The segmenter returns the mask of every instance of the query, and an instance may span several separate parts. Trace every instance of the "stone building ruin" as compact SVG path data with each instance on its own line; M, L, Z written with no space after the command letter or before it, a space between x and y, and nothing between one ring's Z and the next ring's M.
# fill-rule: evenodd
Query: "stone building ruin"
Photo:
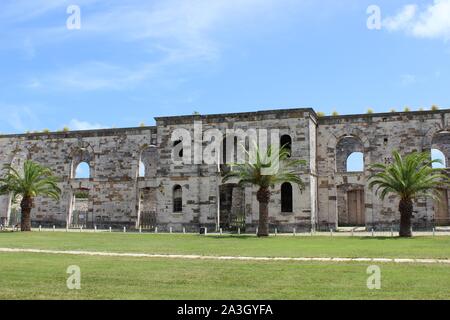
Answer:
M298 173L306 184L303 191L287 183L275 187L269 208L271 229L287 232L316 229L328 230L347 226L380 229L399 225L398 200L393 195L382 201L368 188L369 164L377 162L390 163L393 149L404 153L435 150L444 154L446 165L450 159L450 110L446 110L318 117L313 109L305 108L228 114L157 117L155 126L147 127L64 132L0 135L0 165L9 164L19 168L27 158L50 167L60 179L62 194L60 201L37 197L32 213L33 226L90 227L137 228L182 231L198 231L200 227L216 228L218 224L226 231L239 227L254 231L258 223L258 205L255 187L240 187L234 183L223 184L218 165L199 164L179 165L173 163L171 157L174 146L170 133L178 127L193 131L194 121L201 121L204 129L247 129L274 128L279 129L281 143L290 145L293 159L305 159L308 165L298 168ZM441 189L442 201L436 202L430 199L416 199L413 222L415 229L450 224L448 189ZM3 223L13 224L18 216L18 206L7 196L0 196L0 218ZM349 171L347 167L349 159L355 155L360 157L360 170ZM80 163L88 168L88 177L78 178L76 173Z

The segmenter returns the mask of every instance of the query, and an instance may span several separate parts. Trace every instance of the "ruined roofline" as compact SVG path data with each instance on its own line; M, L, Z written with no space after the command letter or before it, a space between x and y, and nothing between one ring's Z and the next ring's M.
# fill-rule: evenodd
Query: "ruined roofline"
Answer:
M85 137L108 136L115 135L119 133L128 133L148 130L156 132L157 126L138 126L136 127L114 128L83 130L47 132L35 132L16 134L0 134L0 138L35 138L39 137L48 136L48 138L62 138L81 137Z
M309 107L303 108L294 108L266 110L261 111L249 112L231 113L209 114L203 115L199 114L195 115L168 116L160 117L155 117L155 121L179 122L177 120L181 122L187 120L192 120L200 119L211 120L219 118L233 117L238 118L272 115L286 115L303 112L309 112L316 119L320 122L322 120L345 119L371 118L380 117L392 117L406 115L412 115L416 116L419 115L442 114L450 113L450 109L429 110L417 111L379 112L354 114L336 115L338 116L328 115L319 117L314 109Z
M375 113L353 114L339 115L335 115L337 116L330 115L318 117L319 123L323 120L344 119L370 118L381 117L385 117L389 118L390 117L406 115L413 115L415 116L419 115L440 114L445 114L450 113L450 109L437 109L439 110L434 110L412 111L387 112Z
M316 113L313 108L309 107L304 107L302 108L292 108L276 109L255 111L243 112L228 113L208 114L202 115L204 114L181 115L177 116L169 116L155 117L154 119L157 121L165 121L174 122L178 120L182 121L187 120L193 120L198 119L211 120L220 118L231 117L240 118L260 116L273 115L288 115L294 113L299 113L308 112L312 114L317 118Z
M390 117L411 115L412 116L422 115L443 114L450 113L450 109L398 112L369 113L361 114L352 114L332 116L324 116L318 117L314 109L310 108L293 108L289 109L279 109L250 112L232 113L226 113L202 115L187 115L177 116L155 117L155 121L161 121L174 122L201 119L210 120L227 117L243 118L248 117L278 115L286 115L304 112L308 112L320 124L327 121L343 119L363 119L381 117ZM135 126L137 127L114 128L86 130L47 132L26 133L16 134L0 134L0 138L34 138L46 136L50 138L90 137L115 135L124 132L135 132L149 130L156 132L158 126Z

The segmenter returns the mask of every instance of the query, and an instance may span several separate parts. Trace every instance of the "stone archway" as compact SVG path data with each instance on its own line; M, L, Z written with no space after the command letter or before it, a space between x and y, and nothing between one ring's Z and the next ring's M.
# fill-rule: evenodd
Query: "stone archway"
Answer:
M139 193L138 218L138 227L141 227L143 229L152 230L156 227L157 217L157 188L152 188L148 187L146 188L141 188L138 193Z
M449 176L449 171L448 169L450 161L450 129L449 129L441 124L437 124L427 132L424 138L422 147L423 151L430 151L434 149L442 153L444 157L444 167L441 171ZM441 188L437 190L439 199L432 201L432 208L434 216L433 218L435 226L446 226L450 225L450 206L449 199L450 197L448 188Z
M82 142L77 145L73 147L69 155L70 161L70 171L69 175L70 179L74 179L76 176L76 170L79 164L86 163L89 167L89 176L94 178L95 174L95 154L93 149L88 143Z
M94 224L93 217L89 217L90 209L90 191L88 188L81 187L77 188L73 188L72 193L70 199L69 209L68 224L69 227L79 228L81 227L85 228Z

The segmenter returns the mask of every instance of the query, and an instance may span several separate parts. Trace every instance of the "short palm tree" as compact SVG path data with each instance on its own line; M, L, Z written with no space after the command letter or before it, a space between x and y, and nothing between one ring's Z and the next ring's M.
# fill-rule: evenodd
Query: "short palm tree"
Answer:
M393 151L393 164L374 164L369 167L375 171L369 178L369 189L375 189L375 193L379 195L382 200L389 194L396 194L400 199L399 203L400 221L400 237L412 237L411 222L413 210L413 201L419 197L430 197L438 200L438 193L437 188L443 184L448 182L448 177L439 169L432 167L433 163L441 163L441 160L431 160L431 155L427 152L422 153L416 152L411 153L403 158L397 151Z
M304 165L306 162L302 160L294 160L290 159L290 150L285 146L281 147L278 153L270 146L265 150L261 149L256 145L254 155L246 151L249 160L243 163L234 163L228 164L233 168L223 178L224 183L232 179L238 179L238 185L242 186L247 185L251 185L258 186L257 199L259 203L259 218L258 237L265 237L269 235L268 224L269 217L268 206L271 196L271 192L270 188L274 188L275 185L286 182L290 182L298 185L300 189L304 188L304 183L295 169L298 165ZM269 168L277 168L274 170Z
M17 170L10 165L4 165L4 173L0 180L0 194L11 194L14 202L21 198L21 231L31 231L31 211L35 197L40 196L46 196L58 200L60 196L61 191L57 184L58 180L49 168L44 167L30 160L26 160L23 166L23 170Z

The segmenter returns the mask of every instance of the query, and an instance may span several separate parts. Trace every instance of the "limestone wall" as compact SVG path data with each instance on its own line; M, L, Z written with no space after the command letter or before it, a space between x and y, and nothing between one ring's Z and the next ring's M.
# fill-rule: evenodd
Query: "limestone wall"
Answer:
M450 159L450 133L449 110L435 111L344 116L318 118L312 109L292 109L257 112L200 116L164 117L156 118L156 127L149 127L0 136L0 165L10 164L19 169L27 158L51 168L60 179L60 185L63 191L60 202L38 197L32 212L33 225L64 225L72 219L71 215L76 208L74 194L80 191L87 192L88 227L105 221L116 227L136 227L140 225L140 215L145 214L144 220L147 225L156 226L162 231L170 229L194 231L203 226L215 228L220 207L219 194L224 167L219 170L217 164L176 164L171 156L175 149L171 136L175 129L186 129L194 139L194 123L201 123L200 140L207 129L219 129L223 134L228 129L241 129L244 133L251 129L279 129L279 136L290 135L292 142L292 158L306 160L306 165L296 169L305 183L303 191L293 186L293 213L281 213L281 185L275 186L269 207L271 231L276 227L279 231L306 230L317 227L322 229L335 228L345 223L349 215L349 192L361 190L363 197L364 224L368 227L388 227L398 222L397 205L398 199L392 196L381 202L367 186L369 164L377 162L389 162L393 149L404 153L438 148ZM235 194L234 210L244 211L247 230L251 231L257 228L259 207L256 197L257 188L249 186ZM417 199L414 221L417 226L426 226L433 223L435 215L435 205L432 200ZM347 173L345 166L348 155L356 151L364 153L364 172ZM81 161L90 164L90 179L75 178L76 168ZM173 188L178 185L182 188L182 212L174 212ZM191 140L183 153L200 154L210 142L206 141L195 146ZM5 221L11 206L7 196L0 196L0 217ZM145 175L139 176L139 162L145 165Z
M398 200L393 195L382 201L367 187L367 180L370 174L368 170L369 164L378 162L387 163L391 161L392 150L397 150L403 154L415 151L430 151L434 137L439 136L439 132L448 128L450 115L448 110L443 111L378 114L351 116L325 117L320 119L318 129L317 162L319 170L319 206L318 223L323 228L336 227L338 223L338 211L342 209L346 202L345 194L339 194L339 190L350 190L363 189L365 194L365 218L367 227L385 228L398 224L399 219L398 210ZM349 153L350 147L347 142L342 148L337 148L339 141L352 137L355 142L355 151L364 151L364 172L358 173L346 173L343 169L343 160ZM414 218L414 225L424 227L430 225L434 217L434 203L430 200L418 199L415 207ZM448 149L441 146L443 150L449 158ZM439 138L439 142L447 140Z
M152 127L134 129L118 129L62 133L17 135L0 137L0 166L9 163L17 163L19 168L25 159L30 159L51 168L60 179L60 186L63 192L60 201L37 197L32 213L33 224L48 224L65 225L70 213L72 200L75 190L86 189L89 193L89 211L93 217L107 215L113 221L120 224L133 225L136 219L136 202L137 174L140 155L142 148L156 141L156 130ZM75 179L75 170L78 164L83 161L88 162L91 170L90 179ZM1 210L2 217L7 209L3 200Z
M275 187L269 207L271 213L270 222L272 229L276 227L280 230L292 231L293 227L310 229L312 208L311 193L311 183L315 187L310 175L310 165L315 166L314 153L310 152L310 142L315 140L315 130L311 135L311 128L315 129L315 125L309 126L314 112L308 109L279 110L278 111L217 115L156 118L158 131L158 145L160 153L160 160L158 168L158 180L162 188L167 191L158 200L158 214L162 222L177 226L194 224L213 228L216 222L218 207L218 189L222 183L221 177L218 173L217 165L174 165L171 158L173 147L173 143L170 139L173 130L183 128L189 131L194 138L194 121L201 123L203 131L210 129L218 129L225 134L227 129L241 129L245 131L252 129L279 129L279 136L286 134L290 135L292 139L292 158L305 160L307 164L297 170L305 182L305 190L301 191L297 188L293 188L294 209L292 213L281 213L280 185ZM245 191L245 212L248 231L256 229L258 223L259 207L256 197L257 188L247 187ZM181 185L183 189L183 213L173 213L171 205L171 191L175 185Z

